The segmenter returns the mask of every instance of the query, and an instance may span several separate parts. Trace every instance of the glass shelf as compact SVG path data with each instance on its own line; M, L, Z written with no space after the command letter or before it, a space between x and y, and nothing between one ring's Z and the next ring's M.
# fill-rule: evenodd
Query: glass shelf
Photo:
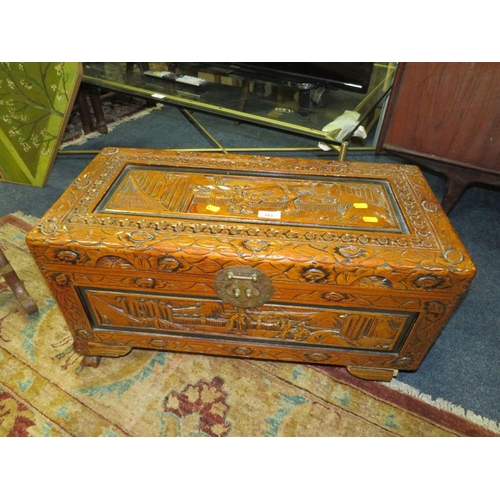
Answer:
M226 62L222 68L216 63L84 63L83 82L102 88L126 93L189 109L208 112L234 119L271 127L317 139L327 144L338 145L345 141L365 145L362 139L355 139L354 129L342 138L338 129L327 131L322 129L349 110L359 113L358 123L369 134L378 121L384 101L391 89L396 65L392 63L374 63L368 87L365 94L340 88L334 88L279 81L261 74L249 74ZM144 74L151 70L171 72L205 79L207 84L199 87Z

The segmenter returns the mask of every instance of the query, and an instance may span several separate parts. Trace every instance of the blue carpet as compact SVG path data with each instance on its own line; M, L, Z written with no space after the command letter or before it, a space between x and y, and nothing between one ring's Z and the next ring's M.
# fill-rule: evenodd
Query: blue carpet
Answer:
M396 380L435 400L440 398L483 417L500 423L500 268L498 254L500 247L500 192L494 189L475 187L468 190L450 215L451 221L477 265L478 273L468 294L417 371L413 373L400 373ZM92 139L80 146L71 146L67 150L100 150L103 146L169 149L200 148L213 148L213 144L175 108L167 106L139 120L124 123L108 134ZM21 211L39 218L51 207L66 188L94 156L87 154L59 154L45 188L37 188L0 182L0 215ZM318 141L245 123L239 124L224 118L196 112L195 116L224 147L313 147ZM393 155L353 151L348 153L348 160L389 163L407 163ZM277 155L316 158L336 158L336 154L319 152L294 152L290 153L264 153ZM444 188L444 181L436 175L424 172L434 192L440 199Z

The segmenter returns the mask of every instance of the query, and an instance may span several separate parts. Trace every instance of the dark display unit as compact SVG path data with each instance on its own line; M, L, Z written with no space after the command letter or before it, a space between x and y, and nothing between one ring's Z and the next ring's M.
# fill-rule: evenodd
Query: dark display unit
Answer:
M339 89L366 94L368 90L373 69L374 63L370 62L245 62L243 63L212 63L215 67L240 74L248 74L255 78L259 77L279 83L292 85L305 84L332 89Z

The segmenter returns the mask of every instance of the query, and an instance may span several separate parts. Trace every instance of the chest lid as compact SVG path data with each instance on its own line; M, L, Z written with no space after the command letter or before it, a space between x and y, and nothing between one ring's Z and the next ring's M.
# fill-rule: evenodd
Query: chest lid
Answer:
M410 165L395 165L286 158L107 148L98 155L67 190L27 238L32 247L37 247L37 242L54 249L52 253L44 251L45 257L74 265L97 267L98 261L107 256L129 253L134 265L153 269L180 268L196 272L202 260L206 260L202 273L214 273L230 263L266 267L274 279L304 279L304 271L310 263L310 280L325 281L335 273L337 282L343 269L362 268L384 280L396 269L423 269L418 277L446 275L449 282L455 278L466 281L475 273L473 264L419 169Z
M228 171L222 172L205 166L203 160L197 165L170 169L145 165L129 164L123 168L104 196L91 211L95 214L124 217L148 217L204 223L259 225L301 230L390 232L396 234L410 234L407 225L395 197L389 180L323 175L319 176L294 174L279 176L272 172L260 173L253 170Z

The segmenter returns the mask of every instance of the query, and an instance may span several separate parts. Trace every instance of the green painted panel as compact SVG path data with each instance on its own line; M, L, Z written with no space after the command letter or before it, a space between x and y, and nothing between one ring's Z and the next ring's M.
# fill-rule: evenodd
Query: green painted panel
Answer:
M78 90L82 75L82 63L60 62L0 62L0 180L37 186L44 186L54 161Z

